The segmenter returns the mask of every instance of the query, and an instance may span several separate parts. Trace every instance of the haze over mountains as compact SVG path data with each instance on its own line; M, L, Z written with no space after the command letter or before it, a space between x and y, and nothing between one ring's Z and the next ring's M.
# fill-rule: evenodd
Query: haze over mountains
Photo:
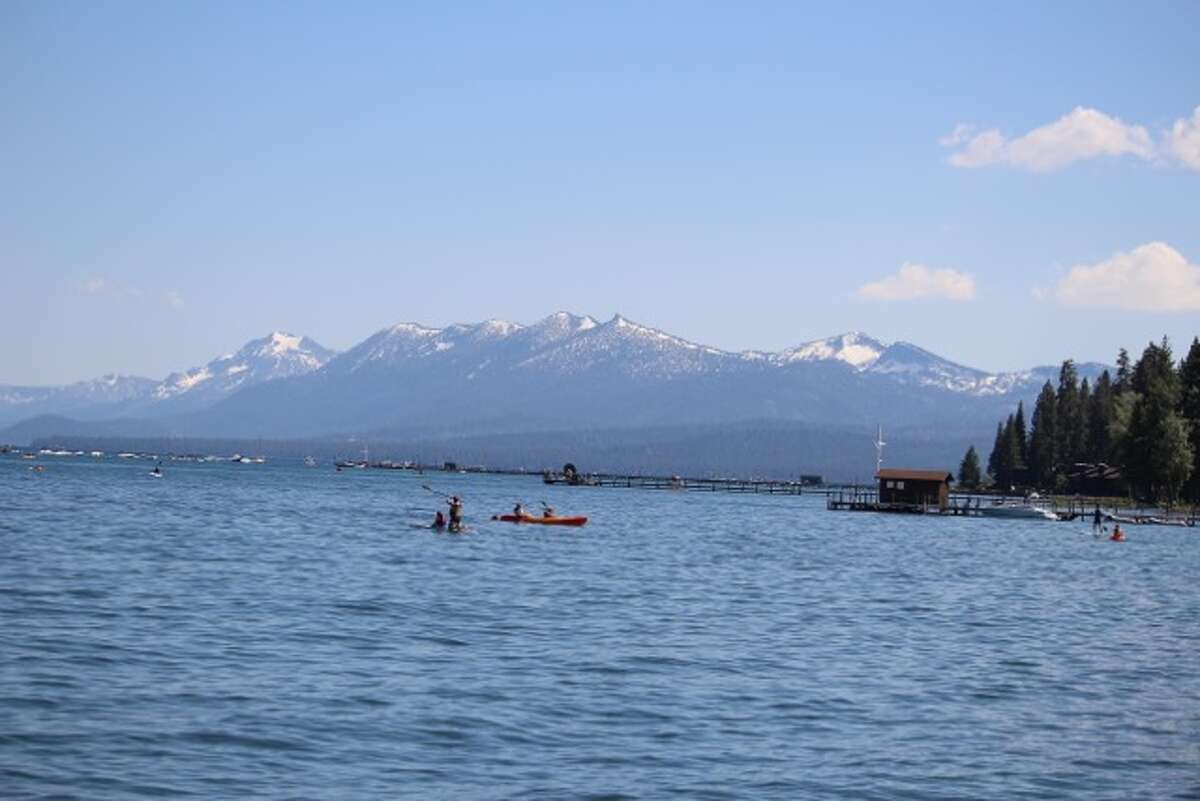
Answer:
M276 332L206 364L158 380L114 375L57 388L0 387L0 423L18 423L0 434L0 441L24 441L59 434L195 437L287 438L375 437L409 441L527 437L619 430L633 443L639 430L690 432L682 438L702 438L698 432L788 430L867 433L878 426L955 450L968 441L987 447L996 422L1057 375L1057 365L998 375L956 364L909 343L886 344L860 332L847 333L776 352L729 352L689 341L617 316L607 321L560 312L528 326L496 320L437 328L406 322L382 330L339 355L306 337ZM1104 365L1080 364L1080 376L1095 377Z

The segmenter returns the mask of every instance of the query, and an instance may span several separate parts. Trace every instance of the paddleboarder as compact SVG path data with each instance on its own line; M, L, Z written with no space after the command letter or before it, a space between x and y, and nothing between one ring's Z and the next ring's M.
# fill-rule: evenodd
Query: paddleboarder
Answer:
M456 495L451 497L448 502L449 508L449 531L457 532L462 530L463 526L463 501Z

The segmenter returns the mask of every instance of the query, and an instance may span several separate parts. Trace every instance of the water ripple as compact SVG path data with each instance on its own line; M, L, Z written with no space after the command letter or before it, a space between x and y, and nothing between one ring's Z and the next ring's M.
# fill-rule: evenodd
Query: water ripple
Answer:
M1071 525L827 514L819 500L542 487L535 479L449 476L439 482L467 497L474 532L456 537L410 527L432 517L433 501L415 476L216 464L172 466L166 479L148 483L141 466L117 461L63 459L34 481L14 460L0 459L0 782L4 797L112 799L189 796L201 798L710 799L1072 799L1200 798L1200 676L1195 668L1200 642L1199 541L1192 531L1139 529L1120 548L1083 536ZM580 532L519 528L485 520L524 494L593 517Z

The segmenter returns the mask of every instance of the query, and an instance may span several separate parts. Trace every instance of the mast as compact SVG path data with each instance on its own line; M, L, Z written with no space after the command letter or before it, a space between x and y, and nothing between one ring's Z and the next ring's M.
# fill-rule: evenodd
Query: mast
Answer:
M887 444L883 439L881 426L879 426L877 432L877 436L874 443L876 449L877 461L877 473L882 469L883 457L883 447Z

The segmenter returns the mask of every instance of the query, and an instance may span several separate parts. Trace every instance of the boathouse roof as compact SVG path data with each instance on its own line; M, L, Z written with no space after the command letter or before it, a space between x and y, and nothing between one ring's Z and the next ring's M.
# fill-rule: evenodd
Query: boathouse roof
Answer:
M943 482L953 481L953 474L947 471L939 470L906 469L900 468L885 468L879 470L875 475L875 479L918 481Z

